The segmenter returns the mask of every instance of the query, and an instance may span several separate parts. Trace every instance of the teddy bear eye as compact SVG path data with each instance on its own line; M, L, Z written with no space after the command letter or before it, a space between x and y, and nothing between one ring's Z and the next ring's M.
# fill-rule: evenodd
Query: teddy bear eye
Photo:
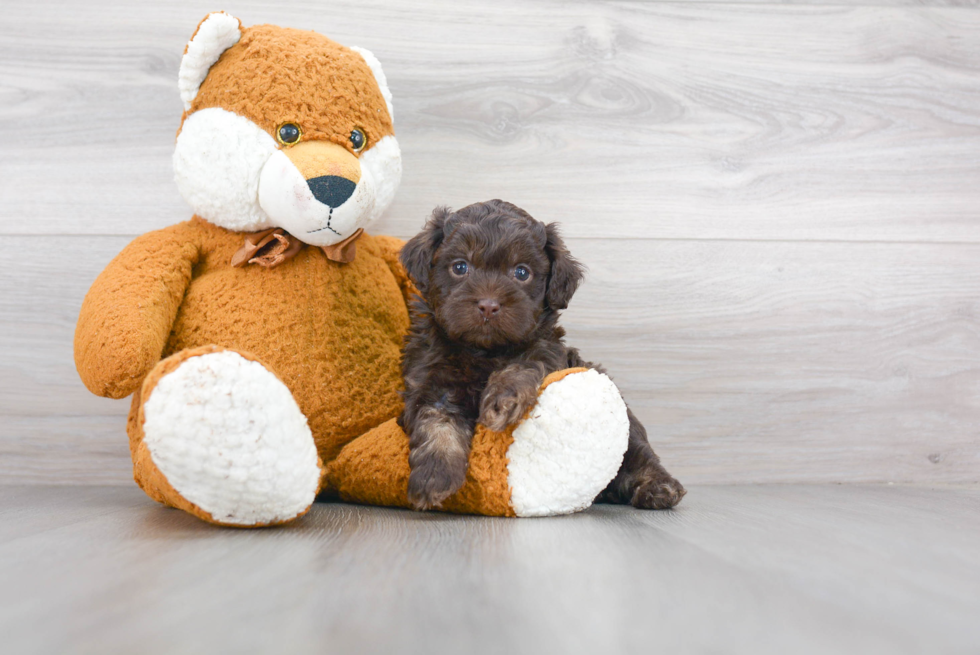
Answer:
M455 262L451 265L451 269L452 273L458 276L464 276L468 271L468 266L467 262L461 260Z
M356 128L351 131L350 137L350 141L355 152L361 151L365 146L367 142L367 136L361 129Z
M522 281L526 281L530 278L531 274L530 270L526 266L522 265L518 265L514 271L514 276L517 280Z
M285 123L278 128L277 137L280 143L287 145L293 144L297 142L301 135L301 130L296 124L290 123Z

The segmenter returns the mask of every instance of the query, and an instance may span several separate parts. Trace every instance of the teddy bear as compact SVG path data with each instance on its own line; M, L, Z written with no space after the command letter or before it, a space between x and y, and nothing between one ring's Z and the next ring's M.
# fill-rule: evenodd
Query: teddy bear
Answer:
M393 125L392 99L381 65L369 50L341 45L315 32L265 25L246 27L231 14L211 13L198 25L182 56L178 84L184 110L173 157L176 186L195 213L190 220L138 237L110 262L94 282L80 309L74 343L76 368L89 391L112 399L133 396L127 426L136 482L151 498L215 524L246 527L285 524L305 514L319 495L359 503L407 507L408 440L395 421L402 408L400 358L414 287L398 260L401 240L364 232L391 204L401 177L401 156ZM516 424L499 433L477 427L465 485L442 504L441 510L499 516L538 516L575 512L588 506L616 474L627 448L627 410L613 382L595 370L571 369L551 374L541 386L537 404Z

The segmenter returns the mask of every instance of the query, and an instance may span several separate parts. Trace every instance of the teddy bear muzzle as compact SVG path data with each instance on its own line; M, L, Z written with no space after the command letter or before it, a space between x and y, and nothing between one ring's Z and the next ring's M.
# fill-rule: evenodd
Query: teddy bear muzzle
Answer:
M317 246L330 246L344 240L366 224L371 216L375 204L374 182L369 170L362 167L359 159L342 146L326 141L306 141L278 151L269 158L261 172L258 191L259 204L275 223L306 243Z

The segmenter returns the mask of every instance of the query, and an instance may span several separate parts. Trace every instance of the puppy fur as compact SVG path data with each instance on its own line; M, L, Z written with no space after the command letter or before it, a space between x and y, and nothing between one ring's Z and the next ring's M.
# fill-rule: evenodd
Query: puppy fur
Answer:
M563 329L558 325L559 310L566 308L583 277L583 268L568 252L554 223L545 225L511 203L493 200L459 209L436 208L423 230L402 248L400 258L421 295L412 306L412 324L403 349L404 410L398 421L410 438L409 499L418 510L437 507L464 484L474 427L478 422L495 431L517 422L537 400L538 389L547 373L571 367L588 367L604 372L600 366L583 360L576 349L565 346ZM662 466L647 440L646 431L629 409L629 446L618 475L598 497L597 502L623 503L650 510L674 507L687 492Z

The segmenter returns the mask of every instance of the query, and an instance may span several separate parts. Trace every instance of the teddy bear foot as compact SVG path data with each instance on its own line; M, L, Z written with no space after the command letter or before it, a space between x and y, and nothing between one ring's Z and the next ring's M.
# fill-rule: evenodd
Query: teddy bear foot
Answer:
M321 480L321 463L307 422L287 387L260 363L235 352L207 346L177 354L159 363L144 383L138 424L142 434L135 455L136 479L152 497L214 523L238 526L280 525L305 513L313 502Z
M571 369L553 374L544 383L536 404L525 420L513 430L513 441L507 452L508 481L511 492L510 502L515 514L524 517L568 514L587 508L617 474L628 445L629 424L626 406L615 384L605 375L594 370Z

